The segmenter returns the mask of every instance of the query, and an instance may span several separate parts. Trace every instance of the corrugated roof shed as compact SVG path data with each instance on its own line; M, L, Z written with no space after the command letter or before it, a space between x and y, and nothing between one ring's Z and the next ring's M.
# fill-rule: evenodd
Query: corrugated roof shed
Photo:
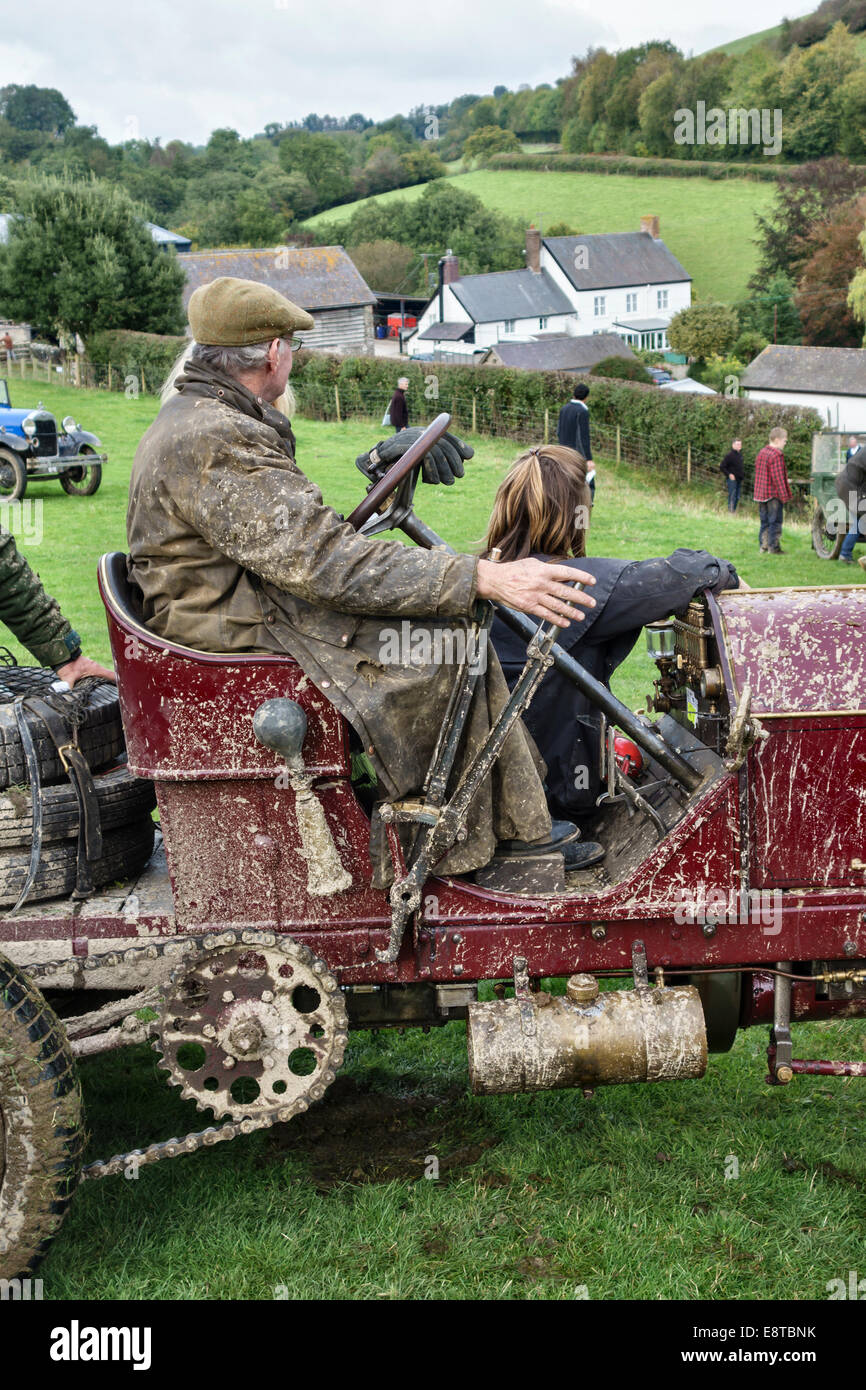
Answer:
M528 342L501 342L490 348L481 363L497 357L504 366L521 369L555 371L571 371L588 370L607 357L616 357L637 361L635 355L624 341L615 334L589 335L546 338Z
M188 251L191 246L191 239L183 236L151 222L145 222L145 227L149 230L154 241L161 245L174 245L180 253Z
M853 348L770 345L745 369L739 384L747 389L808 392L833 395L866 396L866 350Z
M376 304L376 298L342 246L296 248L280 246L262 249L215 250L184 254L180 261L186 273L185 306L195 288L221 276L231 276L265 283L308 311Z
M573 313L573 306L545 271L537 272L527 269L521 269L460 277L449 284L458 301L476 323L483 323Z
M579 291L689 281L691 277L662 241L645 232L631 233L593 234L542 239L543 243L565 275Z

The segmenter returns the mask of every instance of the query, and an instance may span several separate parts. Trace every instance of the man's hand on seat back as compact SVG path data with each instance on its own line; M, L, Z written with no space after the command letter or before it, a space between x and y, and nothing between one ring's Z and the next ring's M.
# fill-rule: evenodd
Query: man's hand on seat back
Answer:
M425 483L452 485L455 479L464 476L464 462L473 456L474 450L455 435L446 432L425 456L422 465L422 478ZM374 449L356 458L356 466L371 480L378 481L391 466L407 452L408 448L423 434L423 428L414 427L403 430L378 443Z
M575 583L594 585L596 581L592 575L570 566L551 564L531 558L496 564L485 560L478 561L477 596L498 601L516 610L536 616L564 628L574 619L582 621L585 615L575 605L592 608L597 605L590 595L575 589Z

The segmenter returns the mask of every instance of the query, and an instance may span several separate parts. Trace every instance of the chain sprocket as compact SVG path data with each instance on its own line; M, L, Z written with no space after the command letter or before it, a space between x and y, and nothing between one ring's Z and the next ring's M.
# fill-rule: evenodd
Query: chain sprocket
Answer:
M272 1114L275 1121L287 1121L323 1095L343 1061L348 1031L347 1011L338 984L325 963L306 946L270 933L243 932L239 943L212 946L175 970L167 987L154 1045L160 1052L171 1082L202 1110L212 1111L217 1118L256 1119Z
M141 1167L188 1154L264 1129L307 1108L310 1100L300 1095L293 1104L281 1104L221 1125L149 1145L85 1165L81 1173L82 1181L121 1175L135 1177ZM225 931L178 937L140 947L88 956L80 963L83 971L136 967L145 977L157 959L176 958L182 961L170 979L179 979L202 957L220 949L262 947L270 950L289 940L276 934L245 931ZM314 1073L308 1093L314 1100L326 1090L325 1072L335 1073L341 1062L346 1043L347 1021L345 1005L336 982L325 964L307 948L291 941L292 947L307 954L308 959L301 962L304 967L309 967L320 981L334 1018L342 1018L341 1026L333 1031L335 1044L342 1037L321 1077ZM27 966L27 975L35 980L46 979L71 966L70 958L61 958ZM144 1033L156 1030L157 1024L140 1024ZM128 1042L141 1040L129 1033Z

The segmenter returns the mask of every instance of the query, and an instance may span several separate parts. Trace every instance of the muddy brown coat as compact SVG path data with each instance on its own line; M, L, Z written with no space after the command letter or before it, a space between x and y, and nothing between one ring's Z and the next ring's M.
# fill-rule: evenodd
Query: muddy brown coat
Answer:
M142 588L146 624L159 636L203 651L289 653L357 730L387 797L403 796L421 789L443 717L456 666L412 661L412 643L404 664L381 664L385 633L411 617L457 627L470 621L476 594L476 560L468 556L415 550L396 542L361 537L332 509L294 461L295 439L287 420L232 379L193 364L139 444L131 476L128 533L131 578ZM498 839L546 837L550 827L535 748L521 725L507 740L496 772L481 790L470 813L467 838L442 861L440 871L462 873L489 861ZM477 688L454 776L483 738L508 694L499 666L491 650L486 675ZM381 825L375 816L371 844L375 884L385 886L392 876Z

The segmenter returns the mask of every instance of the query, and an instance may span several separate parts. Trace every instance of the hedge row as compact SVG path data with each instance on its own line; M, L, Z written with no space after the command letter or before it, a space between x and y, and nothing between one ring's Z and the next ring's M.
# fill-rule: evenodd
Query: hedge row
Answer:
M338 395L340 416L363 415L380 419L389 402L398 374L408 376L411 420L429 420L440 409L452 415L453 429L467 431L474 421L479 433L505 436L520 442L540 442L546 409L552 431L561 405L571 397L575 379L569 374L432 362L404 364L381 358L350 358L301 352L292 378L300 413L313 418L336 419ZM660 390L657 386L595 377L589 379L592 421L608 430L619 426L623 434L640 442L641 462L661 468L674 464L679 472L690 445L693 460L720 461L734 438L741 437L746 457L753 459L775 424L788 429L787 463L792 476L807 477L811 464L811 436L823 423L817 411L722 396L684 395Z
M758 181L772 182L784 177L790 167L769 162L755 163L615 155L552 153L506 152L492 155L485 161L488 168L499 170L515 169L549 172L564 171L646 176L665 175L686 178L704 177L711 179L746 178Z
M124 330L114 330L95 334L87 341L87 356L98 380L107 379L107 370L110 364L112 371L112 386L123 390L125 377L132 375L145 382L148 390L158 390L169 373L176 359L188 342L185 337Z

